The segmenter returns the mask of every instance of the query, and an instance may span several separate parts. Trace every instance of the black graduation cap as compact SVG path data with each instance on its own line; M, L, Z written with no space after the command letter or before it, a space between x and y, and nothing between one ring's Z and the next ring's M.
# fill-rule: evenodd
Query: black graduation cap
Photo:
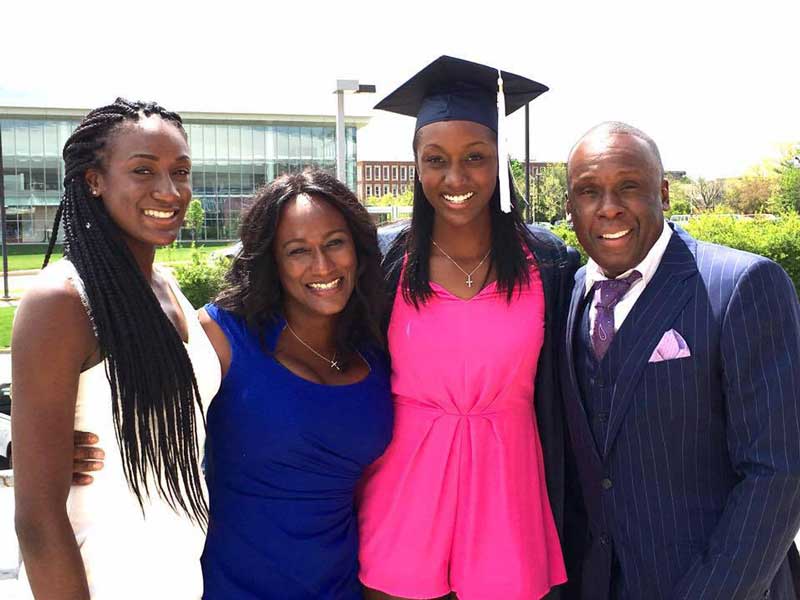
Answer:
M378 103L374 108L417 118L416 130L432 122L455 120L465 120L477 122L498 132L498 70L488 66L448 56L441 56L423 69ZM548 90L545 85L512 73L501 71L507 116Z

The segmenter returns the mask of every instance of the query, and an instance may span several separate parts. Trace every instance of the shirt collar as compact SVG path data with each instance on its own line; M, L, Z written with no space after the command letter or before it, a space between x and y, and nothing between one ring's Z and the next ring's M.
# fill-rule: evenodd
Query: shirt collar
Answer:
M633 270L637 270L642 274L642 278L632 284L632 287L640 284L646 286L654 275L665 252L671 236L673 232L665 219L663 229L657 241L653 245L645 257L637 266L622 273L616 279L627 277ZM597 263L590 258L586 263L585 294L589 293L596 282L610 279L605 276Z

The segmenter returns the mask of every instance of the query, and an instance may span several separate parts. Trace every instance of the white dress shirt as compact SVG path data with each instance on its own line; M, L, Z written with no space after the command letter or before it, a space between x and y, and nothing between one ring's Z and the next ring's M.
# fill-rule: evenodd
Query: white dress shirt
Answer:
M633 283L627 293L614 307L614 329L616 333L654 275L661 261L673 232L665 219L662 233L643 260L635 267L619 275L616 279L620 279L626 277L636 270L641 273L642 277ZM590 258L586 265L585 294L589 294L595 282L611 279L604 275L600 267ZM590 335L593 331L596 318L596 305L600 291L598 288L595 293L590 310L589 319Z

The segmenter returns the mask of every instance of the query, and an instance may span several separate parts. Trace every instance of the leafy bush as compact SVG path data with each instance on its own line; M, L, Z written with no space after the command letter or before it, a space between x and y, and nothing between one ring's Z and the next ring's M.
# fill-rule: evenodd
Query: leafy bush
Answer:
M581 264L585 264L588 259L588 256L582 247L578 242L577 237L572 227L566 224L560 224L552 227L552 233L554 234L563 240L567 246L574 248L580 252L581 256Z
M366 206L413 206L413 186L409 186L405 191L397 195L389 194L385 194L382 196L370 196L366 198L365 203Z
M203 255L197 248L193 248L190 263L177 265L174 268L175 275L182 291L195 308L200 308L216 296L224 284L224 276L231 261L225 257L210 258Z
M738 219L728 215L710 213L694 217L686 224L685 229L696 239L743 250L769 258L780 264L789 275L800 295L800 215L793 213L787 213L777 220L753 219ZM579 245L574 231L565 224L553 228L553 232L565 241L565 243L580 250L584 264L587 259L586 253Z
M698 239L743 250L769 258L781 265L791 278L800 294L800 215L793 213L787 213L777 220L772 221L759 219L749 220L737 220L730 216L709 214L694 218L686 224L686 231Z

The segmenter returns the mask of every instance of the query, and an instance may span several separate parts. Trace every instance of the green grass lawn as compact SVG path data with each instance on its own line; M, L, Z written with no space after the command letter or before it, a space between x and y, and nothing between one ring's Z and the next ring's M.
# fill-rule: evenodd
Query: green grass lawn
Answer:
M188 247L173 248L167 247L165 248L157 249L155 261L163 263L185 262L190 260L192 249ZM216 250L232 244L226 243L216 243L205 245L198 245L198 249L203 256L205 256Z
M7 348L10 346L12 322L16 307L12 306L10 307L0 307L0 348Z
M41 268L46 253L33 251L30 253L9 254L8 259L8 271L14 271L36 269ZM156 262L168 263L189 261L191 251L191 247L186 247L172 248L168 247L157 250L156 255ZM229 243L208 243L210 244L198 245L200 252L205 255L216 249L230 245ZM61 249L54 252L54 260L61 255Z
M35 253L37 254L14 255L8 255L8 271L14 271L36 269L41 268L44 257L44 253Z

